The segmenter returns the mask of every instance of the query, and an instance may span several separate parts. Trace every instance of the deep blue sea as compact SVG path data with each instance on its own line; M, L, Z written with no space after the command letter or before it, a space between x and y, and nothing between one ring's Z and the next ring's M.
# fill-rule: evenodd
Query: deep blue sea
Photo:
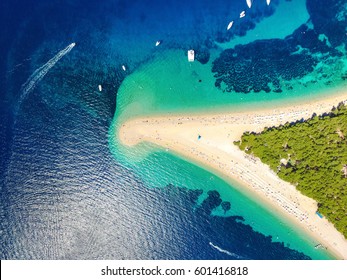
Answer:
M160 39L163 49L200 49L203 56L197 58L204 64L209 58L209 49L217 48L214 42L224 43L236 36L242 36L264 18L272 16L280 0L273 0L270 9L265 9L265 0L254 1L254 10L247 12L249 16L243 25L238 25L239 12L247 8L244 0L192 0L188 1L166 0L2 0L0 4L0 121L0 259L309 259L308 255L255 230L238 215L213 215L214 210L221 207L227 211L234 206L221 198L219 192L213 189L201 196L204 191L187 186L172 184L149 187L134 170L120 162L110 151L108 140L109 130L117 106L117 92L124 79L137 69L152 59L156 41ZM230 19L235 19L233 34L224 32ZM77 45L57 59L57 54L73 43ZM340 44L340 37L330 38L334 47ZM99 83L103 85L102 93L98 91ZM128 71L121 70L123 64Z

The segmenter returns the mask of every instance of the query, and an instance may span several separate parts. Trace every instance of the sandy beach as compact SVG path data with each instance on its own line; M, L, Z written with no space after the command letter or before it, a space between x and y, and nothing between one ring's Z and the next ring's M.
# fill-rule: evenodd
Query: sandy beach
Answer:
M136 118L127 121L121 125L117 136L123 145L133 146L143 141L152 143L181 156L204 167L232 183L236 182L241 191L266 204L296 225L307 232L318 244L322 244L333 255L340 259L347 259L347 240L325 218L321 218L315 213L317 209L317 202L303 195L292 185L279 179L275 173L258 159L248 155L241 151L233 142L239 140L245 131L261 132L264 127L277 126L281 124L311 117L313 113L320 114L328 112L340 102L347 100L347 92L327 98L290 106L276 107L272 109L260 109L250 112L240 110L226 113L206 114L196 114L166 115Z

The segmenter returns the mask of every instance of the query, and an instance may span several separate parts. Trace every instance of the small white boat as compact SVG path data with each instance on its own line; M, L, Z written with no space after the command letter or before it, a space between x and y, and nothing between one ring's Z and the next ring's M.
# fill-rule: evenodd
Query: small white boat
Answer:
M160 45L161 41L159 40L158 40L155 45L156 47Z
M246 17L244 16L246 15L245 11L242 11L240 14L240 18Z
M194 60L195 53L194 50L188 50L188 60L189 62L193 62Z
M234 21L232 21L228 24L227 29L228 31L232 26Z
M102 90L102 85L98 85L98 88L101 93Z
M250 9L252 5L252 0L246 0L247 5ZM268 1L270 0L266 0Z
M266 0L267 5L270 5L271 0Z
M126 71L126 68L123 64L122 67L123 71Z

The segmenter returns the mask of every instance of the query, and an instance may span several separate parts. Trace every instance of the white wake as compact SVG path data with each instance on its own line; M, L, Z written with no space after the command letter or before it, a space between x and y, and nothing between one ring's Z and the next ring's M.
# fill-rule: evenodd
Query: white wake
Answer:
M227 250L221 248L215 245L211 242L209 242L209 245L220 252L236 258L240 258L240 256Z
M18 103L19 107L23 101L27 96L36 86L44 77L48 72L61 58L67 54L74 48L76 44L72 43L58 53L44 65L34 71L34 72L22 86L22 93L19 100L19 105Z

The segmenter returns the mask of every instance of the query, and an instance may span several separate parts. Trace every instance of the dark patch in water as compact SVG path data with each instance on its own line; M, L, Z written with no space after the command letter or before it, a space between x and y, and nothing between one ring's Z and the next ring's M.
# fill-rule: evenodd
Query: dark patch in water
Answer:
M222 201L220 197L220 194L216 191L209 191L208 193L208 197L205 199L201 205L197 210L198 212L203 211L205 214L210 215L214 209L221 205Z
M221 200L220 195L217 191L209 191L208 196L200 205L196 205L198 197L203 192L189 190L185 188L179 188L171 185L161 190L172 198L166 202L169 204L174 203L185 209L183 212L190 211L196 209L191 218L191 225L186 228L189 237L196 236L190 239L190 248L185 248L182 250L187 250L192 252L184 255L193 255L198 259L206 259L207 253L210 259L236 259L240 258L249 259L309 259L307 256L290 248L282 242L272 242L272 237L263 235L253 230L250 226L243 223L243 218L238 216L223 217L211 215L211 212L220 206L230 208L230 203ZM233 256L216 251L208 246L210 242L228 250L232 250ZM163 209L170 209L169 205L162 205ZM190 200L190 204L186 203Z
M222 209L224 210L224 214L225 213L231 209L231 205L230 202L225 202L225 201L221 203Z
M314 66L318 63L313 57L307 54L292 54L296 50L294 45L289 44L286 41L278 39L258 41L245 45L239 45L234 48L223 51L219 58L214 61L212 71L216 73L216 87L220 88L223 81L226 86L225 91L231 92L232 91L244 93L248 93L252 91L257 92L263 91L268 92L272 91L270 86L272 83L276 91L280 92L280 80L290 80L302 77L312 71Z
M347 23L346 16L341 9L342 1L320 1L307 1L308 11L311 17L313 25L313 29L308 25L304 24L284 39L276 39L256 41L246 45L238 45L234 48L223 51L220 56L214 61L212 70L215 74L216 81L215 86L223 91L245 93L265 91L266 93L271 91L281 93L283 90L280 81L290 81L294 79L300 78L312 72L317 63L321 61L331 64L331 59L335 57L337 60L343 54L334 48L346 41L345 27ZM327 38L319 38L320 34L324 34ZM328 79L326 83L332 83Z
M206 48L199 48L201 49L196 49L196 54L195 56L196 60L203 64L205 64L209 61L210 57L210 53L208 49Z
M346 2L343 0L331 0L327 1L323 0L307 0L307 8L311 18L313 24L315 29L318 34L324 34L328 37L330 44L331 42L332 47L336 47L346 42L346 36L347 14L346 8L344 6Z

